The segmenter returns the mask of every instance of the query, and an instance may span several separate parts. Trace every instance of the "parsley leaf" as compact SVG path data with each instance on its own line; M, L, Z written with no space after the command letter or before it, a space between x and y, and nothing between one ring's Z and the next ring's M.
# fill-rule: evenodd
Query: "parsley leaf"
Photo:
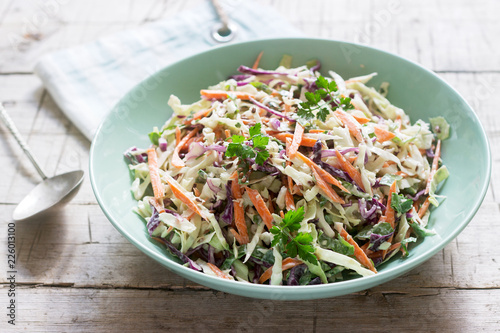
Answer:
M257 135L252 138L253 146L254 148L263 149L265 150L267 145L269 141L269 137L261 134L260 134L258 135Z
M392 193L391 202L391 207L396 210L399 214L401 214L405 213L411 209L413 205L413 200L407 198L403 195L399 195L395 193Z
M349 102L351 102L351 98L347 97L341 97L340 100L340 104L339 106L343 108L345 110L354 109L354 106Z
M161 136L163 132L161 132L156 129L154 131L149 133L148 135L150 140L154 145L158 145L159 143L158 141Z
M246 140L244 136L238 135L234 135L229 138L233 141L228 145L225 155L227 157L239 157L243 160L248 159L255 158L255 162L260 165L263 165L265 161L269 158L269 153L266 149L269 142L269 137L265 135L261 134L261 123L257 123L249 129L249 133L251 137L250 140L252 144L251 146L245 143Z
M403 257L404 257L408 256L408 252L409 253L407 248L407 244L411 242L416 242L417 240L418 239L414 237L410 237L401 241L401 245L403 250Z
M261 151L257 152L256 156L255 161L257 164L262 166L264 163L269 157L270 156L268 151L264 150L265 151Z
M306 101L299 104L297 112L298 116L306 120L309 120L315 118L324 122L331 110L329 104L332 99L337 101L338 106L345 110L353 109L353 105L349 102L352 100L348 97L341 97L337 99L339 96L338 87L335 81L328 81L324 76L320 76L316 79L315 83L318 88L315 92L305 92Z
M278 246L285 249L286 253L293 258L297 256L304 260L317 265L318 260L314 254L314 248L312 244L313 238L310 234L302 232L294 236L292 234L296 232L300 229L300 224L304 217L304 208L301 207L296 210L291 210L287 212L278 226L273 226L270 231L274 236L271 246L273 247Z
M291 210L286 213L283 218L282 222L284 227L288 228L291 232L296 231L301 228L300 227L300 222L303 220L304 216L304 207L301 207L296 210Z
M297 113L298 116L307 120L314 118L314 114L311 109L310 109L306 103L301 103L298 108Z
M249 129L249 131L250 137L253 137L259 134L261 134L261 123L257 123Z
M231 138L233 143L237 144L238 143L243 143L245 140L246 139L242 136L238 135L233 135Z
M324 107L320 108L320 109L317 114L317 118L323 122L327 121L326 120L326 118L330 112L330 110L328 108Z

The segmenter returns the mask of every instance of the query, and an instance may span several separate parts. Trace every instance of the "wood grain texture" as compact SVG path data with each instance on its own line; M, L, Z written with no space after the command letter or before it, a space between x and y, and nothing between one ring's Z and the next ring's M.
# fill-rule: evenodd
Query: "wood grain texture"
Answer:
M275 331L298 332L330 332L334 331L349 332L387 332L389 328L405 332L456 332L491 331L500 324L500 315L497 310L500 305L500 290L441 288L394 290L381 287L328 300L316 300L297 302L261 300L240 297L214 291L190 289L146 290L111 288L107 289L54 287L50 288L31 287L19 289L20 313L30 314L23 318L23 326L30 332L64 332L68 331L103 332L157 332L161 331L176 332L264 332Z
M452 242L431 259L405 275L369 290L332 299L296 302L284 302L249 299L211 290L175 275L145 255L123 238L107 220L96 203L87 175L79 192L70 204L39 218L18 225L16 231L18 308L16 331L41 332L89 331L93 332L222 331L252 332L257 331L328 332L389 331L492 332L500 329L500 253L496 234L500 234L500 127L497 108L500 103L500 43L496 43L500 29L500 3L495 0L385 1L260 0L257 2L273 7L309 36L360 42L402 55L435 71L462 94L477 112L490 140L493 159L491 184L482 206L467 228ZM34 65L43 54L94 40L101 36L174 16L182 10L194 8L204 0L126 1L28 1L0 0L0 98L49 175L79 168L87 169L90 144L63 114L32 72ZM0 221L4 226L10 221L14 207L40 179L4 126L0 125ZM6 260L1 259L0 267L0 307L4 308L8 286ZM0 227L0 257L5 258L7 229ZM6 324L3 309L0 313L0 332L14 331Z

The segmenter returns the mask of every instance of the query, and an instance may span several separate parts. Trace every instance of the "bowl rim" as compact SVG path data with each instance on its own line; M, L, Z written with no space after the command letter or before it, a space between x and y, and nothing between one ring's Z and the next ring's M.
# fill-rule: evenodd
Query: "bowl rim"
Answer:
M258 298L281 300L316 299L343 295L364 290L389 281L403 274L420 265L432 257L457 237L470 222L481 206L489 186L492 165L490 145L484 128L475 111L463 96L452 86L434 72L417 63L402 56L375 47L333 39L298 37L285 37L283 38L265 38L217 46L171 63L138 83L121 98L106 116L97 129L90 148L89 165L90 180L94 194L101 209L114 227L130 242L145 254L170 270L183 277L206 286L226 292L248 297L249 293L256 293L251 297ZM452 90L477 122L481 135L481 140L486 144L482 147L485 151L487 163L484 163L487 177L483 181L480 188L481 195L476 198L472 209L462 218L462 222L450 233L444 236L440 236L441 240L417 257L401 262L397 267L387 268L375 275L358 278L326 284L299 286L276 286L238 282L240 281L225 280L195 271L178 263L167 257L146 247L128 231L119 224L108 210L105 202L98 188L93 168L95 161L96 140L101 136L103 126L110 118L115 109L137 88L143 85L145 81L159 72L214 52L226 49L236 48L246 45L274 42L272 41L307 42L329 43L348 46L375 51L385 56L398 58L412 65L436 78L441 84Z

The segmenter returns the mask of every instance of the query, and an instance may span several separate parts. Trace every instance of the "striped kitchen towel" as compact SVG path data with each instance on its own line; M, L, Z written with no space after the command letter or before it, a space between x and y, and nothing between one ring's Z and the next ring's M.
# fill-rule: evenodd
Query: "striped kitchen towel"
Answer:
M46 88L63 112L87 138L91 140L99 124L121 97L135 85L144 79L172 62L204 50L219 44L212 39L211 32L219 20L210 2L206 0L194 9L186 11L160 21L143 25L136 29L116 33L85 45L59 51L43 56L36 65L35 72L41 79ZM239 42L254 39L273 37L291 37L302 36L301 32L284 19L281 15L271 8L256 4L254 1L226 0L222 4L231 21L237 28L237 34L233 42Z

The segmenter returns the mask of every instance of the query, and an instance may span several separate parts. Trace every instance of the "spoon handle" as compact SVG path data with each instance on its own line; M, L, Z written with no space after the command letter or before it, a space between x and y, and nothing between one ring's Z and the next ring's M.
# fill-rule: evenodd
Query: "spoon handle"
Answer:
M47 177L42 170L38 162L32 154L30 149L26 142L22 137L19 132L12 120L3 106L0 102L0 117L16 140L36 169L39 174L44 181Z

